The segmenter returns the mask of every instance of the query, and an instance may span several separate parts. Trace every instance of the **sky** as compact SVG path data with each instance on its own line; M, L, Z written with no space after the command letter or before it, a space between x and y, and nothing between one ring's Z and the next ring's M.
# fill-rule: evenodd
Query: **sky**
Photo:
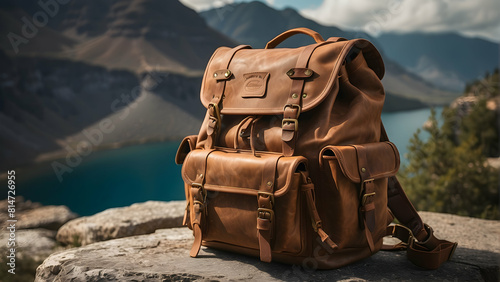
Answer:
M348 30L362 30L374 36L389 32L405 33L414 32L455 32L470 37L479 37L500 43L500 0L358 0L259 0L276 9L291 7L297 10L304 16L325 25L332 25ZM180 0L187 6L199 11L236 2L248 2L248 0Z

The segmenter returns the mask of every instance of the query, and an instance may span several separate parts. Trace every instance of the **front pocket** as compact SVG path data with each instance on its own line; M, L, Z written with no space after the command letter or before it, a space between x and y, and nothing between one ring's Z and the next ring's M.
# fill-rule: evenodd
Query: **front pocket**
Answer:
M300 174L298 170L305 169L306 158L300 157L285 157L275 154L262 154L255 156L248 152L222 151L217 150L209 153L205 150L194 150L186 157L182 170L182 174L191 204L193 199L189 192L194 181L202 174L204 175L202 185L206 195L203 229L203 240L209 242L219 242L252 249L259 249L257 222L259 211L258 197L260 192L269 191L273 198L272 215L273 213L271 245L273 252L297 254L303 250L305 243L304 239L305 219L302 209L300 187ZM260 209L266 211L269 209Z
M320 161L326 173L330 173L332 183L327 191L320 191L322 199L327 199L333 207L326 210L326 218L324 222L325 231L333 234L333 238L340 248L361 248L369 245L367 236L371 236L373 241L372 247L376 249L380 248L387 224L387 178L396 174L399 168L399 154L394 144L387 142L381 142L359 145L335 146L327 146L320 152ZM370 235L364 230L370 226Z

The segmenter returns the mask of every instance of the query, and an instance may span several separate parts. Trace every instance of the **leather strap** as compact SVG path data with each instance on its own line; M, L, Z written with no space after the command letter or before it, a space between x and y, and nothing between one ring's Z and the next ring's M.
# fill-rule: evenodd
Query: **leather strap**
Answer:
M239 147L239 141L240 139L243 141L245 137L246 138L250 137L250 133L248 129L252 123L252 121L257 117L253 116L247 116L239 123L234 134L233 145L234 149L238 149Z
M437 269L443 263L449 260L452 256L457 246L457 243L453 243L445 240L439 240L433 235L433 231L431 227L425 224L425 227L430 235L428 240L423 242L417 241L413 235L412 231L408 228L402 225L389 225L386 230L386 236L391 236L399 239L402 242L392 246L383 245L383 250L407 250L407 257L411 262L420 267L427 269Z
M347 39L342 37L331 37L326 40L332 42L347 41Z
M308 210L310 215L313 228L316 233L320 236L321 242L327 245L330 249L331 252L339 247L335 244L328 234L323 230L322 226L322 222L320 218L319 214L316 208L314 197L314 185L311 180L309 176L307 171L300 171L302 180L301 189L302 192L305 193Z
M295 68L291 69L287 74L292 80L292 83L289 96L284 107L282 126L282 152L284 156L293 156L294 153L296 140L298 136L298 118L301 111L303 95L303 90L306 79L314 75L314 70L307 69L308 63L312 54L316 48L326 44L335 43L332 41L324 41L319 43L306 46L299 56Z
M367 241L372 252L376 252L373 240L373 233L372 233L375 229L376 224L375 219L375 205L373 199L375 196L375 186L373 182L375 180L371 176L368 163L367 164L366 150L363 145L354 145L357 155L358 166L361 183L360 194L360 209L359 211L360 215L366 235Z
M274 196L273 189L275 185L277 162L281 156L276 155L268 157L264 164L264 167L261 184L257 198L258 205L257 224L258 237L261 261L267 262L271 262L272 258L272 253L271 242L275 223L274 208Z
M296 34L305 34L311 36L318 43L323 42L324 40L320 34L310 29L306 28L295 28L284 32L274 38L266 44L265 49L270 49L274 48L282 42L288 38Z
M195 239L190 252L190 257L196 257L200 250L203 237L202 229L204 222L204 217L206 213L206 192L203 187L204 183L205 183L206 169L208 157L214 150L204 150L205 160L199 168L197 174L195 181L191 185L190 193L192 201L190 212L190 217L191 223L193 230Z
M425 229L424 224L418 213L408 198L396 176L388 178L388 206L398 220L400 222L412 230L412 232L417 239L423 241L428 237L428 233ZM381 126L381 141L389 141L388 136L382 123Z
M257 156L256 151L256 133L255 126L258 121L263 117L261 116L258 117L252 120L250 127L250 145L252 153L255 156Z
M213 97L207 109L209 119L207 125L207 139L205 145L205 149L211 149L215 146L214 142L216 139L217 133L220 128L221 119L220 114L220 103L222 99L224 92L227 80L231 78L232 74L228 68L230 63L236 52L242 49L252 48L248 45L240 45L226 52L220 64L220 69L213 74L211 74L216 81L217 79L216 87L214 90Z
M388 250L400 249L407 246L407 256L410 261L416 265L428 269L437 269L443 263L450 260L458 244L457 243L439 239L434 236L432 228L424 223L416 210L409 200L397 178L394 176L389 178L388 183L388 206L392 214L405 226L395 225L396 227L389 226L387 230L387 234L400 239L404 243L393 246L386 246L381 249ZM381 141L389 141L383 124L381 124Z

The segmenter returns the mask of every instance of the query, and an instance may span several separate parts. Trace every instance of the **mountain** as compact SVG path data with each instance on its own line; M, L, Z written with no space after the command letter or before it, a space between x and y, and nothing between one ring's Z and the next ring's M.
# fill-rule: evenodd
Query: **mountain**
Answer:
M477 79L484 76L487 71L491 73L499 64L500 44L476 38L468 38L452 33L439 33L435 34L421 33L398 34L392 33L387 33L378 37L377 41L388 57L396 61L401 65L436 85L441 87L458 91L463 91L466 83Z
M79 61L115 69L123 69L138 73L146 71L165 71L190 75L200 75L213 51L221 45L234 46L234 42L206 25L196 12L184 6L178 1L132 0L121 0L107 1L90 0L86 1L72 1L65 5L59 5L58 13L47 21L47 26L42 28L28 43L19 45L20 54L41 55ZM2 13L11 15L0 20L3 25L2 33L12 32L22 36L22 16L33 22L33 15L44 10L34 1L21 0L18 4L3 5ZM61 44L67 41L68 48L44 48L52 44ZM12 54L12 47L1 41L4 50Z
M259 1L255 1L247 3L231 4L222 7L201 12L200 14L206 21L208 25L231 38L239 42L251 45L254 48L264 48L267 42L282 32L295 27L307 27L323 35L339 36L349 38L357 37L370 38L368 34L344 31L335 27L326 27L303 17L293 9L289 8L279 11L274 9ZM313 39L305 35L298 35L288 39L281 44L280 47L296 47L314 43Z
M205 11L200 14L211 27L223 33L229 37L241 43L250 44L255 48L263 48L268 41L284 31L295 27L306 27L316 31L325 37L336 36L348 38L365 38L373 42L382 54L386 67L386 73L383 81L387 94L387 101L384 110L388 111L413 109L430 105L447 104L460 94L437 88L420 77L408 71L397 63L389 58L375 39L364 33L348 31L344 31L336 27L321 25L300 15L297 11L289 8L282 10L276 10L259 1L246 3L230 4L220 8ZM313 39L305 35L298 35L286 40L278 47L295 47L313 43ZM396 101L391 101L394 97L398 97Z
M147 73L140 76L127 70L112 70L79 62L71 62L66 60L46 58L19 57L11 58L0 51L0 151L0 169L3 169L44 158L43 154L56 151L58 157L65 157L79 148L89 146L94 150L104 147L115 147L128 143L149 142L169 139L176 140L197 132L201 120L205 111L199 102L199 86L202 78L196 77L192 78L176 74L162 73Z
M42 3L60 3L58 1L5 0L0 3L0 169L33 161L67 156L76 150L108 148L128 144L180 138L189 134L196 134L205 111L199 100L201 75L211 54L218 46L234 46L248 36L257 48L286 29L297 26L308 26L326 35L352 37L367 37L367 35L343 31L334 27L321 26L300 16L296 11L289 9L277 11L258 3L232 5L232 13L222 14L221 21L228 20L229 25L217 25L213 15L209 25L194 11L180 4L177 0L163 1L146 0L72 1L47 9ZM383 79L387 89L386 110L401 110L422 107L430 103L445 103L452 94L437 90L417 76L406 71L396 63L386 60L387 76ZM306 36L298 36L285 44L305 45L311 42ZM271 19L279 19L280 27L273 26ZM39 23L44 12L47 20L43 24Z
M205 111L199 100L199 90L201 83L201 74L210 56L219 45L235 46L235 42L207 26L197 13L176 1L124 0L104 1L72 1L65 5L61 4L53 17L49 17L45 26L39 27L30 36L26 36L26 25L33 25L33 15L44 11L36 1L7 1L0 2L0 170L40 160L67 156L90 145L93 150L130 144L163 140L176 140L197 132ZM8 37L12 33L25 39L15 51Z
M20 19L28 19L32 17L24 10L18 7L0 8L0 49L12 55L29 54L56 54L73 47L78 43L77 41L64 35L48 26L40 29L34 26L35 29L31 30L27 29L26 34L29 36L23 36L23 27L27 24ZM33 34L31 38L28 37Z

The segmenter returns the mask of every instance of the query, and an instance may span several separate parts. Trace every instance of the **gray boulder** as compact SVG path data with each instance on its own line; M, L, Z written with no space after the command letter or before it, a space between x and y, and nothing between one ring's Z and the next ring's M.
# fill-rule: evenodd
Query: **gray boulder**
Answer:
M64 206L42 206L37 208L28 210L21 212L18 216L18 224L19 229L45 228L51 230L57 230L67 222L78 217L78 215L70 211L68 207Z
M105 241L63 251L51 255L38 267L35 281L161 281L170 280L229 281L233 280L250 281L383 281L498 281L498 270L500 254L500 222L476 219L451 215L430 213L422 213L424 220L432 225L438 237L459 241L459 245L452 260L442 265L438 270L430 271L420 269L407 260L404 252L380 252L369 258L336 270L316 271L279 263L263 263L257 258L202 247L198 258L189 258L189 250L193 240L191 231L186 228L178 228L159 230L152 234Z
M4 212L0 213L0 225L3 229L7 224L7 219L17 219L16 226L17 229L33 229L40 228L52 230L56 230L67 222L77 217L78 215L70 211L68 207L64 206L43 206L39 203L33 202L26 200L21 196L17 196L15 204L15 218L8 218L8 213ZM7 211L9 201L5 200L0 202L0 210Z
M149 201L144 203L138 203L127 207L115 208L109 209L91 216L83 217L75 219L67 223L59 229L56 238L59 242L76 246L91 244L91 243L130 236L152 233L158 229L176 227L181 226L185 207L185 201L179 201L163 202L155 201Z
M21 258L29 257L36 261L40 260L40 263L57 249L57 243L55 240L56 231L44 229L27 229L25 230L15 230L15 246L13 246L16 250L16 257ZM0 232L0 246L7 247L8 239L9 241L10 232Z

